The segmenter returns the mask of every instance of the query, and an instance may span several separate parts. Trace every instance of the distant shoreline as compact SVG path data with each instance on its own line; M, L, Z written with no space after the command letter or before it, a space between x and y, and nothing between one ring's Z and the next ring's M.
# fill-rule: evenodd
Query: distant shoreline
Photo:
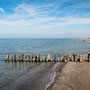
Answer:
M80 38L77 40L89 41L90 41L90 38Z

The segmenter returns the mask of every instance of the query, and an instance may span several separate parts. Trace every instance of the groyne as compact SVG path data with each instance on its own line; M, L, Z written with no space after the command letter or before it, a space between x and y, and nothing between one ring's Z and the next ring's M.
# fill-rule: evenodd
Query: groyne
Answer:
M84 61L90 62L90 52L83 54L78 53L70 54L61 54L57 56L57 54L54 55L54 58L50 58L50 54L48 54L45 56L44 56L41 54L25 55L25 54L20 55L22 54L16 55L18 54L7 54L5 60L5 61L9 61L10 63L10 61L15 62L86 62Z

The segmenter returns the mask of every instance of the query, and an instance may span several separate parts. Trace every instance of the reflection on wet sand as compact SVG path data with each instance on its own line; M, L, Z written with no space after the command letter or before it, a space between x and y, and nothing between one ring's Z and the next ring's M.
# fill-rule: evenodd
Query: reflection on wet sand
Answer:
M18 66L16 65L23 66L21 65L25 66L32 65L36 66L42 64L50 65L49 64L51 63L49 62L14 62L6 61L4 62L8 65L12 65L13 67L13 65Z
M2 67L2 68L0 68L0 72L3 74L0 74L1 78L0 76L0 84L2 83L2 85L0 85L0 89L1 90L29 90L29 89L31 90L35 90L36 86L37 88L37 90L44 90L46 85L51 81L54 74L53 68L55 64L56 63L50 62L20 62L4 61L6 62L2 61L1 61L0 65L1 67L1 62L2 63L4 67ZM3 68L4 68L4 72L3 69ZM41 83L43 84L38 84ZM25 89L26 87L27 89Z

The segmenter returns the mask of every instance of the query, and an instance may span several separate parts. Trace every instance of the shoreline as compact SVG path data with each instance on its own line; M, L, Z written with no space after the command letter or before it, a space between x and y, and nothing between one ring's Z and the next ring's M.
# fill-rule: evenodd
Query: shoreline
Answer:
M78 40L89 41L90 41L90 38L78 38Z
M86 62L78 63L80 62L69 62L62 67L64 68L61 68L61 71L59 67L57 73L57 74L55 79L53 83L52 83L50 87L49 86L47 90L90 90L90 84L89 86L90 82L90 63Z
M47 89L44 90L53 90L51 89L52 87L55 83L55 82L59 77L62 72L62 70L67 63L68 62L61 62L63 63L59 63L61 64L57 66L56 69L56 76L54 80Z

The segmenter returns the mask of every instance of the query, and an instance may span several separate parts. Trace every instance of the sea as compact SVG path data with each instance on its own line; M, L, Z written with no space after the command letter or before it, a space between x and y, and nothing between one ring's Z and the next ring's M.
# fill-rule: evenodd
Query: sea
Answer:
M88 41L82 41L75 38L1 38L0 41L0 90L47 90L47 89L54 80L56 75L56 66L61 65L59 61L59 63L53 62L34 62L5 62L5 58L6 54L18 54L16 55L23 54L27 55L36 54L41 54L45 56L48 54L53 58L54 55L56 54L60 55L58 54L80 53L85 53L90 52L90 42Z

